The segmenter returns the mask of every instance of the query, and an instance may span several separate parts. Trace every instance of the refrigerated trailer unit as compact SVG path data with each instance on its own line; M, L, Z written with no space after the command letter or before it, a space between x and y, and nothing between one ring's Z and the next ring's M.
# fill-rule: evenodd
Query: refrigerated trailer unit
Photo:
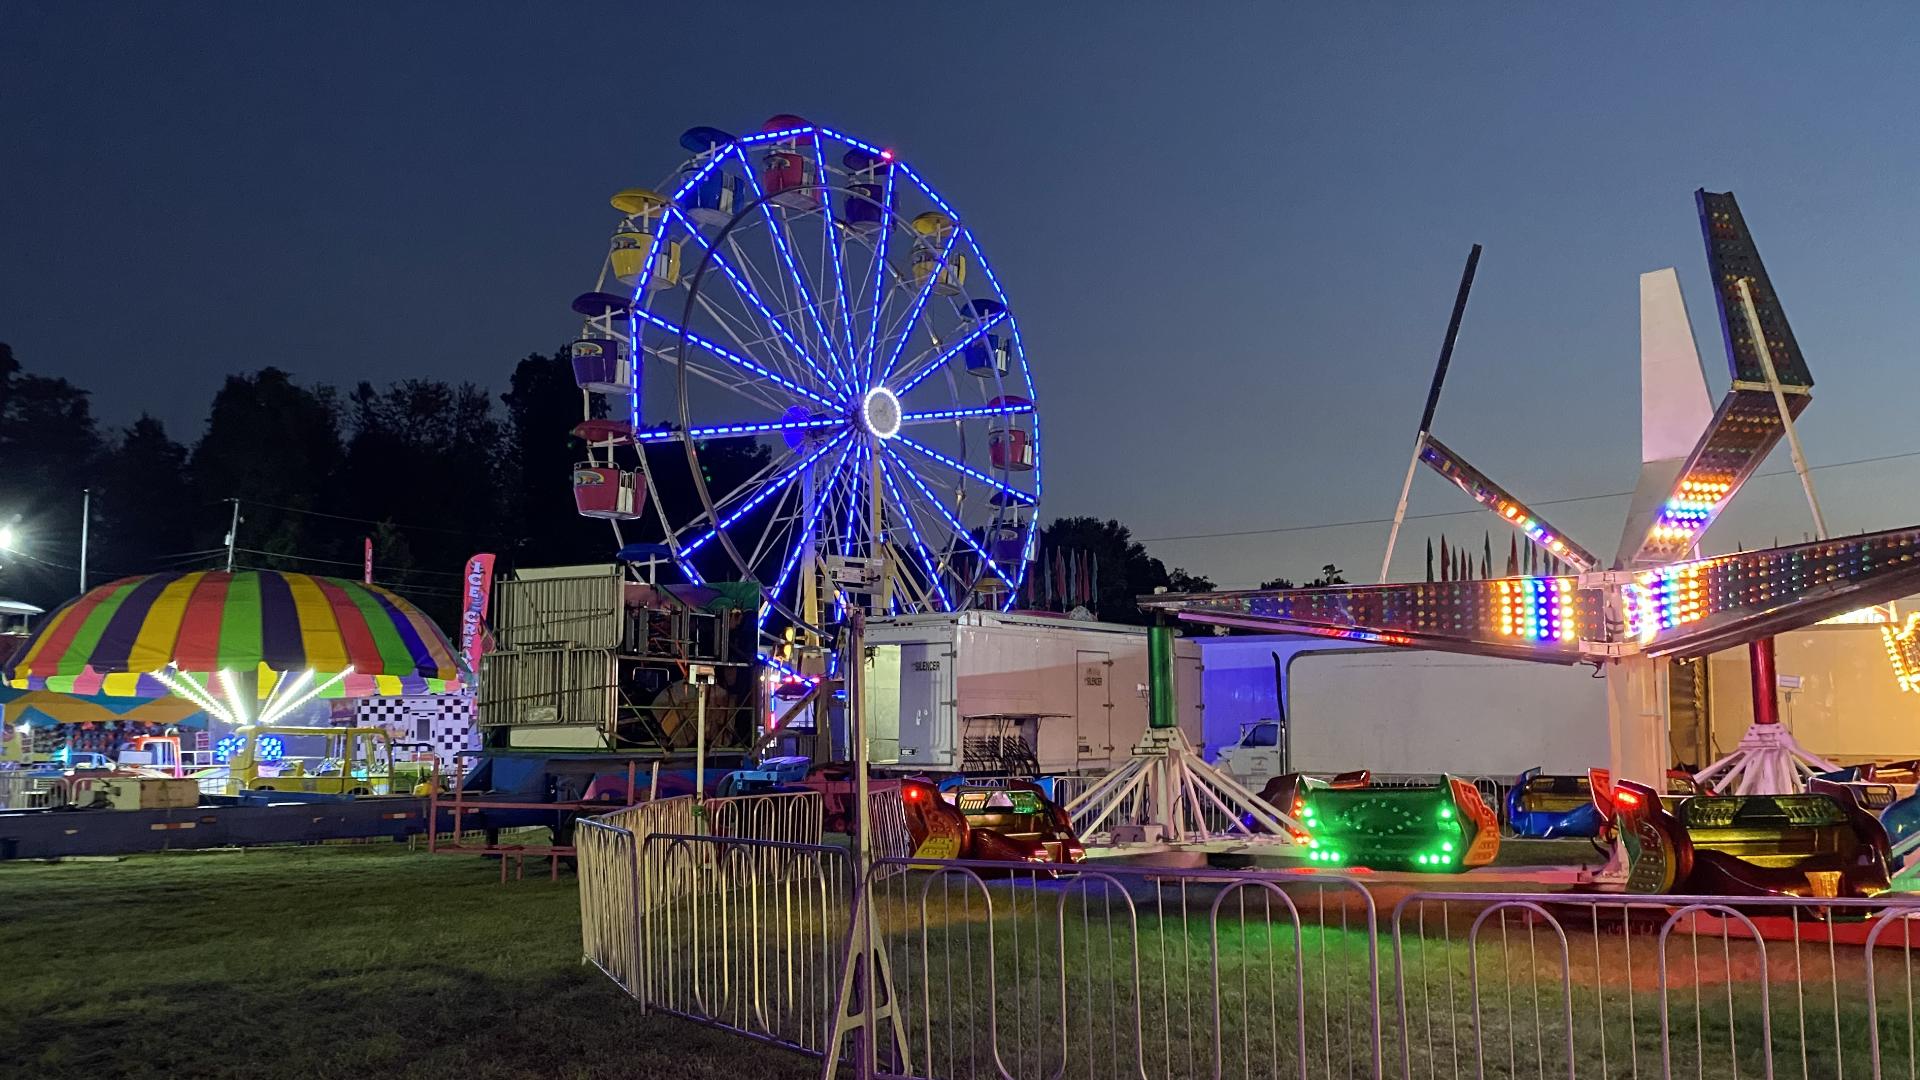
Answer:
M1102 772L1125 761L1147 728L1147 638L1143 627L1066 619L1060 616L969 611L896 616L870 620L866 632L868 663L864 694L872 762L889 771L949 774ZM1176 676L1182 728L1197 745L1202 734L1198 647L1191 640L1176 642Z

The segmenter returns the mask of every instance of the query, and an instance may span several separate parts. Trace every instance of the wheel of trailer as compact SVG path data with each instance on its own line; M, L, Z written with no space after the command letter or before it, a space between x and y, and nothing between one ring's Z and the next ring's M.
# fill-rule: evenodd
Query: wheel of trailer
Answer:
M1013 606L1028 570L1040 490L1040 448L1033 382L1009 298L989 267L978 239L951 204L893 152L792 116L780 116L747 137L696 127L681 139L692 155L657 192L630 188L612 200L621 214L597 287L574 304L587 323L571 354L586 404L587 461L574 475L580 512L610 518L623 543L655 540L692 581L753 580L783 620L813 628L834 604L818 573L825 567L866 610L885 613Z

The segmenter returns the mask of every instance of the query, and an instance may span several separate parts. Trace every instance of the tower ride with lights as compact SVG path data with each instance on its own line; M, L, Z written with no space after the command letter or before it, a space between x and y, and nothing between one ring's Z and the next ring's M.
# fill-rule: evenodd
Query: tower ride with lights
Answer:
M691 583L748 581L761 587L762 659L793 678L828 670L825 626L848 604L874 615L1011 607L1031 560L1041 486L1039 429L1029 363L1009 300L972 229L937 191L892 151L794 116L780 115L745 137L697 126L680 138L690 156L656 189L626 188L611 199L619 217L595 288L573 301L585 324L569 355L583 399L583 419L573 432L587 447L572 476L578 512L609 521L626 561L669 561Z
M1747 643L1755 680L1756 720L1734 753L1700 771L1700 778L1742 795L1796 792L1808 772L1825 764L1799 748L1776 714L1771 635L1911 593L1920 583L1920 526L1829 539L1792 423L1810 403L1811 375L1732 193L1695 193L1733 384L1716 409L1711 404L1674 270L1641 275L1642 470L1611 570L1430 435L1430 426L1479 250L1469 260L1418 435L1407 483L1423 460L1574 572L1559 575L1409 584L1379 585L1145 597L1141 604L1186 621L1266 631L1286 631L1551 663L1594 662L1607 675L1612 777L1662 789L1668 760L1667 662ZM1818 538L1814 542L1701 558L1700 537L1766 457L1784 438L1805 486ZM1394 528L1405 514L1404 489Z

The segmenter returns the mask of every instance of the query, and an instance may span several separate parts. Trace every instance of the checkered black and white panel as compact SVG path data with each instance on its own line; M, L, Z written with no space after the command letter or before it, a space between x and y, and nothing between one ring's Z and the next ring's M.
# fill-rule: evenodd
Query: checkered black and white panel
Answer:
M462 695L422 695L412 696L363 698L357 703L354 720L357 725L385 728L399 742L430 743L443 768L451 770L456 765L455 756L461 751L479 748L479 734L474 722L473 698Z

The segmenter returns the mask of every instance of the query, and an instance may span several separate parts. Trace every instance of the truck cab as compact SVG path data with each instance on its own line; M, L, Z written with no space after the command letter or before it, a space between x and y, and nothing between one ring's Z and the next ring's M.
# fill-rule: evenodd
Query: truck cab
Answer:
M1270 718L1242 725L1239 741L1220 750L1218 764L1242 785L1257 791L1271 779L1285 772L1285 741L1281 723Z

